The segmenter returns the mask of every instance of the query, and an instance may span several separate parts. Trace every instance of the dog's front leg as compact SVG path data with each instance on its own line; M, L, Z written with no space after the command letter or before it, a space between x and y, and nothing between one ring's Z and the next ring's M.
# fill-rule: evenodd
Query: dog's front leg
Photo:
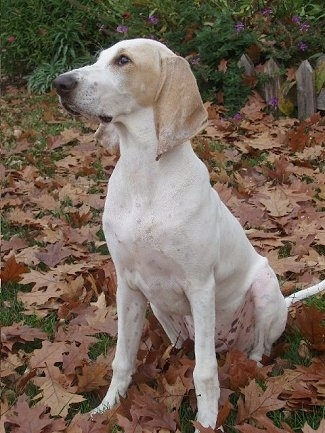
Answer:
M211 281L203 286L200 286L200 290L195 289L195 294L191 294L190 300L193 318L195 335L195 358L196 362L193 376L198 405L197 420L205 427L215 427L218 411L218 403L220 395L220 389L218 375L217 362L215 352L215 292L214 279L211 278Z
M118 337L115 357L112 364L113 374L110 386L101 404L91 412L93 414L107 410L116 404L119 400L119 396L124 396L131 381L135 366L136 357L142 333L145 315L145 311L147 303L146 299L140 291L131 289L125 282L118 284L117 295L118 331Z

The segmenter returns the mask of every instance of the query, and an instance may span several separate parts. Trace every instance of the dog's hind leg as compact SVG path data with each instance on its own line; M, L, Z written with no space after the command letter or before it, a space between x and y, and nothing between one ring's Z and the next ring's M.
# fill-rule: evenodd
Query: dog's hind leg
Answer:
M249 355L250 358L259 362L262 358L263 354L269 355L273 343L280 337L284 330L287 319L287 309L284 297L281 292L277 278L273 270L267 264L259 272L251 288L253 296L255 316L255 339L253 348Z

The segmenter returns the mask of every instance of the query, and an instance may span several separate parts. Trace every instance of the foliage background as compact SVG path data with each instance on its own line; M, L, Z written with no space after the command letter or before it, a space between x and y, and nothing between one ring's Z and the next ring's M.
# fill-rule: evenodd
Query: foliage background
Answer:
M192 66L204 98L220 102L220 89L222 89L222 99L230 114L234 114L245 103L253 85L243 79L243 71L237 67L238 60L244 52L248 53L256 65L262 63L271 56L278 61L283 69L294 66L305 57L315 61L320 53L325 51L325 14L322 0L303 1L299 0L266 2L262 1L192 0L166 1L150 0L94 0L46 0L3 0L1 6L1 26L2 66L4 75L26 77L31 91L44 92L48 90L54 77L61 72L90 62L100 50L123 38L146 37L158 39L183 56L187 57ZM226 71L220 65L220 61L228 61ZM263 82L263 75L258 79Z

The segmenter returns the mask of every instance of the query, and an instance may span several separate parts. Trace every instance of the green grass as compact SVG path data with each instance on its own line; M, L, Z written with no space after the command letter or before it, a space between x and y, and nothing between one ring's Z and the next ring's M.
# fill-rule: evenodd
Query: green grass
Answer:
M107 334L105 333L101 333L96 335L98 341L89 348L89 356L92 360L96 360L98 356L102 354L106 355L109 348L116 344L116 340L112 338Z

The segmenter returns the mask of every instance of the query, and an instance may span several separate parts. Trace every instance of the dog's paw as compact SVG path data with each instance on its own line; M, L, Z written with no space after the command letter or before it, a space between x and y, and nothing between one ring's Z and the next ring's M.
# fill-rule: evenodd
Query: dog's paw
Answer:
M94 415L98 414L101 414L110 409L110 405L106 404L103 401L101 404L92 410L90 411L90 415L91 419Z

